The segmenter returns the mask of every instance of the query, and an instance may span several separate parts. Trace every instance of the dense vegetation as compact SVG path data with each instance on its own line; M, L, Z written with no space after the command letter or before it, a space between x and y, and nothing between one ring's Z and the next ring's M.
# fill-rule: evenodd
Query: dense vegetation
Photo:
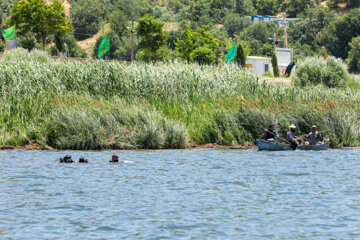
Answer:
M325 60L322 58L314 57L310 57L299 63L297 71L295 73L294 80L295 84L300 86L319 85L323 85L328 87L337 88L341 88L345 86L349 76L346 70L343 65L342 61L333 57L330 57Z
M167 61L173 59L191 60L190 54L184 54L184 50L193 52L192 61L200 63L211 63L224 60L224 56L235 42L242 44L245 55L272 56L275 35L280 47L284 46L283 37L283 29L278 27L275 23L260 23L253 25L249 16L253 14L266 14L275 15L284 11L289 17L296 17L301 20L292 23L288 30L288 46L294 48L296 61L309 56L318 56L323 55L325 46L329 54L347 61L351 71L359 71L357 63L359 59L358 54L352 54L350 60L349 53L351 49L357 49L359 42L355 41L350 45L352 39L360 35L360 0L327 0L327 7L319 6L320 0L232 0L228 1L218 0L170 0L166 1L126 0L105 1L95 0L71 0L70 15L74 29L73 34L76 40L81 40L91 37L100 30L103 30L92 50L95 54L102 39L106 36L111 36L111 59L126 61L131 60L131 19L137 21L147 14L151 14L160 24L165 23L164 30L168 31L167 38L162 45L152 51L151 56L152 61ZM139 32L135 32L135 55L137 60L149 60L149 48L144 47L142 35L138 40ZM2 16L0 24L5 27L6 23L5 19L9 18L12 1L3 0L0 5ZM204 29L202 25L206 25L206 36L192 46L192 42L188 42L186 46L179 44L179 41L186 41L195 36L199 29ZM84 57L83 51L73 51L69 56ZM207 44L214 40L224 44ZM27 43L34 37L22 36L27 38ZM341 10L342 16L335 14ZM49 38L48 42L54 41L54 38ZM0 51L3 46L0 41ZM23 44L19 44L23 47L28 48ZM191 37L188 33L194 33ZM137 43L140 42L140 50Z
M263 128L273 122L281 134L285 134L291 122L299 126L297 134L308 133L312 124L316 124L326 138L330 138L333 147L356 145L360 142L359 124L360 96L358 83L346 86L341 89L329 88L323 86L301 87L260 83L253 73L240 69L234 64L222 68L220 72L213 66L174 63L152 64L136 64L128 66L115 62L99 61L82 63L74 61L67 62L50 60L44 52L34 51L30 53L22 49L18 49L6 54L0 61L0 113L0 144L24 145L31 140L36 140L41 144L63 149L89 149L112 148L120 149L147 148L183 148L192 143L202 144L213 143L229 145L253 143L254 139L261 136Z
M23 145L34 139L42 145L63 149L100 149L105 148L128 149L139 149L183 148L192 144L216 143L226 145L253 143L267 125L273 123L281 134L285 134L291 122L298 125L297 135L309 132L311 125L316 124L325 137L331 139L332 147L351 146L358 145L360 140L360 109L359 80L349 75L344 66L345 62L353 73L360 70L360 18L359 1L328 1L328 7L319 6L320 0L197 0L170 0L166 1L124 0L105 1L95 0L72 0L70 17L72 21L71 27L63 9L55 0L58 20L52 25L49 17L45 23L50 31L42 32L41 21L31 17L23 18L11 0L3 0L0 4L0 26L5 27L18 21L18 45L32 52L20 49L7 53L0 60L0 144ZM297 71L290 86L286 86L259 82L258 76L243 69L246 55L273 56L274 66L277 61L273 52L274 44L284 47L284 30L274 22L252 24L250 14L276 14L284 11L291 17L298 17L298 21L291 23L288 29L288 46L294 48ZM87 38L100 31L91 55L95 58L100 42L106 37L110 37L111 60L131 61L131 24L135 20L135 59L140 60L129 67L117 61L67 62L50 60L45 53L34 49L46 46L49 54L56 55L59 49L71 57L89 57L75 42ZM224 65L220 70L215 67L217 60L224 62L226 53L236 42L238 46L237 64ZM336 14L340 2L346 2L347 7L343 15ZM43 0L28 0L41 8L47 9ZM325 62L321 57L326 49L329 56ZM0 35L0 52L5 48ZM35 20L36 29L30 27ZM274 75L279 75L276 67Z

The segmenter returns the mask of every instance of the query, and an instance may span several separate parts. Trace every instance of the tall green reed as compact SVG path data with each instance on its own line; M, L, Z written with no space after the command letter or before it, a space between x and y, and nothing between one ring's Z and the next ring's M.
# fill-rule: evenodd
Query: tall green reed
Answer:
M114 148L128 149L145 148L184 148L189 142L202 143L216 143L230 145L252 142L254 138L260 137L263 127L270 123L277 123L283 134L289 122L301 123L304 118L307 123L315 122L326 129L326 133L338 143L333 146L350 145L357 145L360 139L357 130L359 126L360 94L357 88L330 89L320 86L307 87L285 86L260 82L256 75L232 65L225 66L219 72L214 66L200 66L195 64L165 63L156 65L140 63L127 66L118 62L98 61L81 63L76 61L55 61L48 58L43 52L37 51L30 53L20 48L5 55L0 61L0 144L22 145L32 140L58 148L87 149ZM345 128L336 134L331 128ZM300 132L307 132L307 128L300 128Z

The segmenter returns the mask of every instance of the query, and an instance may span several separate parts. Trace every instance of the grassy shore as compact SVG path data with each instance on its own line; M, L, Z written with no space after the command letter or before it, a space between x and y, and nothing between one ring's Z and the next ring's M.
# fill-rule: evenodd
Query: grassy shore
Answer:
M341 89L331 89L319 86L315 87L298 87L287 85L262 82L253 73L240 69L233 65L223 67L219 73L215 66L200 66L195 64L169 63L152 65L148 64L135 64L130 67L117 62L97 61L87 63L55 61L48 58L45 53L36 51L29 53L22 49L18 49L5 55L0 61L0 145L22 146L35 141L41 145L61 149L142 149L185 148L193 144L245 145L254 143L254 139L260 136L267 124L274 123L281 134L285 134L290 123L298 124L297 134L309 133L311 125L316 124L325 137L331 139L332 147L357 146L360 140L360 93L356 87L345 87Z

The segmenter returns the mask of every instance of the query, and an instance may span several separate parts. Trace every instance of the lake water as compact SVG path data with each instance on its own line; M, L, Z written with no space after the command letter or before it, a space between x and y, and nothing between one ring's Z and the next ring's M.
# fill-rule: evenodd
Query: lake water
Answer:
M325 152L259 152L255 150L182 150L180 151L107 151L99 152L13 151L0 152L0 239L261 239L360 239L360 150L332 150ZM58 158L70 153L75 160L84 155L90 160L90 164L59 164ZM113 153L119 154L123 163L115 164L109 162Z

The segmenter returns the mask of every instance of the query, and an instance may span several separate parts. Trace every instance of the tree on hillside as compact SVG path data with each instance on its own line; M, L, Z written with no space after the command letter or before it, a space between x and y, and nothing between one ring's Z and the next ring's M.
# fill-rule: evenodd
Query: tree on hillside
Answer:
M117 9L123 11L126 17L127 16L130 21L133 16L135 20L136 19L140 18L142 16L151 12L151 3L148 2L150 1L144 0L116 0L118 1L114 1L114 9Z
M251 50L251 55L263 55L267 55L269 52L269 38L273 38L276 26L276 22L260 22L252 25L242 31L237 38L237 42L246 42L248 46ZM271 56L271 52L270 55L268 56Z
M338 4L341 3L346 3L348 8L353 8L360 7L360 0L341 0L343 1L337 0L328 0L327 3L328 6L332 8L338 8Z
M55 0L51 4L47 4L42 0L20 0L14 2L14 5L10 12L11 15L7 22L8 25L12 25L16 24L19 31L20 35L24 35L30 32L34 34L37 40L42 43L43 50L45 47L48 37L56 35L58 36L62 36L72 30L71 22L67 21L66 18L63 6L59 1Z
M103 3L98 0L78 0L71 5L71 13L70 13L72 21L74 28L74 35L76 39L81 40L89 38L93 35L98 32L100 22L104 19L105 15L105 7Z
M346 60L348 52L350 49L349 42L351 42L353 37L356 37L360 35L360 9L353 9L351 11L327 26L321 33L320 39L320 43L325 46L329 50L332 55Z
M354 37L350 43L349 42L350 50L348 54L348 59L347 59L349 66L349 70L353 72L359 72L360 70L360 36L355 38Z
M150 14L148 14L138 20L138 25L136 26L136 30L139 35L141 38L139 45L140 49L144 50L147 54L148 58L148 61L151 61L151 56L166 43L167 34L163 29L163 23L154 19Z
M14 1L10 0L1 0L0 3L0 28L4 22L5 19L9 17L10 13L10 9L11 9L13 4L11 3Z
M278 1L276 0L257 0L256 6L257 12L257 14L264 15L273 15L277 14L279 10Z
M131 19L127 17L123 11L118 9L119 10L116 10L110 15L109 20L111 29L120 37L121 37L127 34L128 30L126 29L131 25L127 22L131 20Z
M316 41L322 29L327 26L331 23L335 21L337 17L335 13L327 8L322 6L319 6L315 8L309 8L302 16L302 20L294 22L288 30L288 34L292 41L293 42L299 42L302 44L308 44Z
M195 3L195 1L189 0L168 0L168 7L173 11L176 13L180 13L181 11L182 10L187 8L192 9L194 7Z
M224 26L227 31L227 33L231 36L238 34L244 29L252 24L251 18L246 17L242 17L240 14L232 13L230 14L228 14L224 19Z
M236 0L235 3L235 12L243 16L251 15L255 13L255 10L251 1L249 0Z
M356 8L360 7L360 0L348 0L347 2L347 6L352 8Z
M303 12L307 9L309 8L316 7L320 2L320 0L284 0L282 4L281 5L280 9L288 14L289 17L297 17L297 15Z
M236 61L238 64L240 66L244 68L246 65L246 58L244 50L241 44L239 44L237 50L236 57Z
M194 34L187 24L185 27L185 29L181 35L180 40L179 37L175 43L176 47L176 49L180 57L188 62L190 62L190 56L191 52L195 49L194 44L195 38Z
M197 62L201 64L207 63L211 63L215 62L216 52L219 50L220 40L214 38L212 34L208 32L208 26L203 26L199 28L194 32L186 25L184 30L180 38L175 42L176 48L176 52L178 53L179 57L189 62Z

